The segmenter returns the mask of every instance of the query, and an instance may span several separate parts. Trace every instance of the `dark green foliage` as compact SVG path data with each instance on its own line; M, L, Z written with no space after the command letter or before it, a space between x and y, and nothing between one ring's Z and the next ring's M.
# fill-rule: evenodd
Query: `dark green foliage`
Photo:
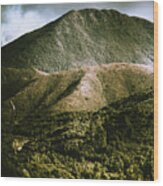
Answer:
M32 69L21 69L21 72L20 70L15 68L16 69L10 68L2 68L2 88L3 86L2 93L2 100L5 100L13 96L18 92L22 90L26 87L30 85L30 83L34 82L37 79L33 78L35 73Z
M137 94L123 100L111 104L97 112L89 112L66 113L58 114L52 117L38 113L34 116L30 117L18 125L10 125L6 123L3 123L2 132L2 176L48 177L63 178L80 178L103 179L122 179L145 180L153 180L153 92L148 92L150 93ZM19 136L26 137L31 141L23 146L23 149L15 155L12 147L12 141Z

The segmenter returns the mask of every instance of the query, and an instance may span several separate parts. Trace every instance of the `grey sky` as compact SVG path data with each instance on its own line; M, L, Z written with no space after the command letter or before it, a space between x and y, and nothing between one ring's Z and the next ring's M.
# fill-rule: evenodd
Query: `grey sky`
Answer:
M65 13L73 9L76 10L87 8L108 9L115 9L123 13L125 13L132 16L136 16L144 18L149 20L153 22L153 1L147 1L141 2L143 1L139 2L114 2L92 3L68 3L56 4L28 5L5 5L1 6L1 45L4 45L19 37L24 34L40 27L46 24L51 21L53 21L64 14Z

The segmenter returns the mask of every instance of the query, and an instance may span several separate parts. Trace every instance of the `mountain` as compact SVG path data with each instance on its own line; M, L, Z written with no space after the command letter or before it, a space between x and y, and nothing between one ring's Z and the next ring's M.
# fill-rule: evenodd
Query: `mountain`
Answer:
M82 10L69 12L57 20L33 32L26 34L13 42L2 47L2 67L13 67L15 68L20 67L24 68L28 67L32 67L49 72L57 71L89 65L106 64L114 62L140 63L143 64L153 64L153 23L149 22L149 21L134 17L130 17L124 14L122 14L114 10L107 10L86 9Z
M154 179L153 159L154 155L154 110L153 57L153 24L143 19L128 16L113 10L104 10L87 9L76 11L72 11L66 14L59 19L37 30L23 36L2 48L2 65L1 72L2 88L1 92L2 116L2 151L2 176L11 177L26 177L94 179L152 180Z

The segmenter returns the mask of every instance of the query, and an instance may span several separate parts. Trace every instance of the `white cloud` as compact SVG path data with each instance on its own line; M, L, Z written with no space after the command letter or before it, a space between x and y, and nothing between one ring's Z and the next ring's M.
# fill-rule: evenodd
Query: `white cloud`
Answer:
M21 6L12 6L6 11L5 12L5 20L6 20L1 26L1 34L2 38L1 41L1 45L4 45L10 42L24 34L42 26L47 23L47 17L46 17L38 12L36 11L31 11L23 12Z

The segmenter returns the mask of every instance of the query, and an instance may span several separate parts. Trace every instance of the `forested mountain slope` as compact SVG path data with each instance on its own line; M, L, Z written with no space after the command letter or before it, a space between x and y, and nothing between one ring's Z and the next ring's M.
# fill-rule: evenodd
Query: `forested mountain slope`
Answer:
M153 23L139 18L131 17L120 13L114 10L107 10L86 9L82 10L69 12L57 20L33 32L26 34L20 38L2 48L2 67L34 67L44 71L56 71L65 70L82 66L101 64L106 64L114 62L140 63L143 64L153 64Z

